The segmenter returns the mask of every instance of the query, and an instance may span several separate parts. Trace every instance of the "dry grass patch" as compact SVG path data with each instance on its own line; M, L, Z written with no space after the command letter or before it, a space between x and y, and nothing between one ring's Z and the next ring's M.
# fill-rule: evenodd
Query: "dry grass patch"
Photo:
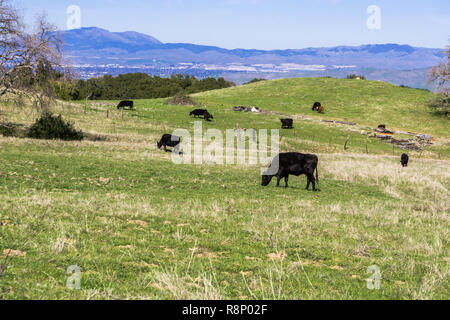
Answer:
M154 281L153 286L163 292L165 296L178 300L222 300L223 298L219 288L213 284L214 280L212 278L205 275L200 276L194 279L189 276L182 277L175 273L167 272L156 272L154 275Z

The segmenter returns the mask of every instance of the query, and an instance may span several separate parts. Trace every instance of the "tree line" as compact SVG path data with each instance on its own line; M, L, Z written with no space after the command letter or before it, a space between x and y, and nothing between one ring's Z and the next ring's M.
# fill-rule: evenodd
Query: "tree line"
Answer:
M211 90L226 88L236 85L234 83L227 81L223 78L214 78L198 79L192 76L186 75L173 75L169 78L165 78L157 76L152 76L142 73L135 73L131 74L125 74L115 77L108 75L101 77L84 80L78 80L69 82L55 81L54 88L56 94L60 99L67 100L113 100L136 99L142 99L165 98L173 96L179 93L191 94Z

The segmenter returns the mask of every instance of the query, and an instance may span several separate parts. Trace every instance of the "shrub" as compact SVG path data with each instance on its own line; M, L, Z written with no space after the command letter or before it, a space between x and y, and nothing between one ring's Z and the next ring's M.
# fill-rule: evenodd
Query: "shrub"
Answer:
M178 105L195 106L196 104L189 96L181 92L179 92L174 96L170 98L166 101L166 104L174 105Z
M356 79L361 80L365 80L367 79L363 76L358 75L354 74L350 74L352 75L348 75L347 78L348 79Z
M255 83L265 81L267 81L267 79L258 78L254 78L254 79L246 83L243 84L245 85Z
M48 112L42 115L30 128L27 135L29 138L40 139L44 139L48 140L57 139L68 141L77 140L81 140L85 137L82 131L77 131L70 122L65 122L61 115L56 116Z
M26 136L27 129L26 129L24 125L12 123L0 123L0 135L2 135L6 137L22 137Z
M442 114L448 116L448 115L450 111L450 95L445 93L439 93L441 94L436 94L436 95L430 102L429 100L428 106L433 109L434 109L437 114Z
M1 124L0 122L0 135L2 135L6 137L11 137L15 136L15 127L8 124Z

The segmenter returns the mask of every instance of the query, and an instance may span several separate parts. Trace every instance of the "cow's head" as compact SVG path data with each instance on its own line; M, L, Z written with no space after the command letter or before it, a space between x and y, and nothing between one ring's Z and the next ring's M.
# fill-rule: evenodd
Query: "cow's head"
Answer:
M266 187L267 186L269 185L272 180L273 176L267 175L263 175L262 178L262 186Z
M157 143L158 149L161 149L162 145L163 145L163 141L161 140Z

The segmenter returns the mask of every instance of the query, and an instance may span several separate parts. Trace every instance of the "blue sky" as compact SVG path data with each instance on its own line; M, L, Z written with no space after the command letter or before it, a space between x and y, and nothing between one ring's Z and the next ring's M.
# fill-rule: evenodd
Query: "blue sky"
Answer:
M81 27L97 26L112 31L137 31L151 35L163 42L185 42L218 46L230 49L235 48L278 49L385 43L399 43L425 47L442 48L446 46L450 37L450 0L258 0L68 0L14 0L29 23L39 13L46 12L50 20L63 30L67 28L67 7L75 4L81 8ZM368 30L366 23L369 17L366 11L370 5L377 5L381 10L381 30Z

